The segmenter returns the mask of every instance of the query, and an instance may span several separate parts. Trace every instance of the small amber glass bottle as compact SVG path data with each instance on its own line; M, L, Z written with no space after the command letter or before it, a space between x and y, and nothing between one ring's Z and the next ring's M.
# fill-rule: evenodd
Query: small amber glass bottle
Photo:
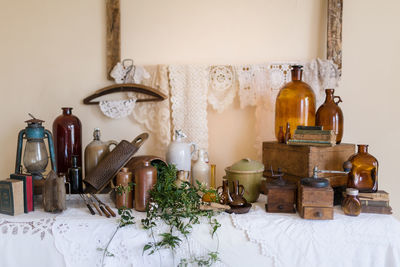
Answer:
M346 196L342 203L342 208L345 214L351 216L358 216L361 212L361 202L358 196L359 191L357 189L351 188L347 188L346 191Z

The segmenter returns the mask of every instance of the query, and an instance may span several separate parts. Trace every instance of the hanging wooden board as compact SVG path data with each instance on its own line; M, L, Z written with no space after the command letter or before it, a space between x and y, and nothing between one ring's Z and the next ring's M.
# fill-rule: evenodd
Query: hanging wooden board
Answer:
M328 7L327 30L327 59L331 59L338 67L341 72L342 66L342 22L343 4L343 0L328 0Z
M106 58L107 78L110 80L114 80L110 75L111 70L117 63L121 61L120 36L120 0L106 0L106 25L107 30L106 35L106 52L107 50Z

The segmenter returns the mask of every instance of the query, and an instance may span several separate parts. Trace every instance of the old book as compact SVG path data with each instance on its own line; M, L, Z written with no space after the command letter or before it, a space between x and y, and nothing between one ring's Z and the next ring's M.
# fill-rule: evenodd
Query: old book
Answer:
M328 135L310 134L296 134L296 132L293 136L293 139L298 140L309 140L324 141L328 141L332 142L332 140L336 142L336 135L333 133Z
M389 207L389 201L379 201L371 200L359 199L361 200L361 204L364 206L368 206L385 207Z
M290 139L289 141L288 139L288 144L291 145L308 146L334 146L336 143L336 141L333 142L329 141L308 140L302 140Z
M300 130L323 130L323 127L321 126L302 126L300 125L295 129Z
M375 193L359 193L360 200L361 199L363 199L377 201L389 201L389 195L386 191L380 190L379 190Z
M24 207L24 212L27 213L34 210L33 191L33 182L32 177L31 175L23 174L11 174L9 178L23 181L23 185Z
M23 213L24 211L23 187L23 182L19 180L11 179L7 179L5 180L0 180L0 213L11 215L18 215Z
M392 208L390 206L386 207L367 206L366 206L362 206L362 208L361 212L364 213L368 213L385 214L392 214Z
M294 134L305 134L322 135L330 135L334 132L331 130L295 130Z

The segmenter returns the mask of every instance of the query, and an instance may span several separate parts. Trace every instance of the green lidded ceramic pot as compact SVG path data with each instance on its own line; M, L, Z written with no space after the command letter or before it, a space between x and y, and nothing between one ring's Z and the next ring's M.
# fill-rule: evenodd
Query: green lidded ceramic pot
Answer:
M263 175L264 165L259 162L246 158L237 162L229 167L225 168L226 174L225 178L229 181L230 189L232 188L233 181L238 180L240 184L244 186L244 198L249 202L254 202L258 199L260 192L261 179Z

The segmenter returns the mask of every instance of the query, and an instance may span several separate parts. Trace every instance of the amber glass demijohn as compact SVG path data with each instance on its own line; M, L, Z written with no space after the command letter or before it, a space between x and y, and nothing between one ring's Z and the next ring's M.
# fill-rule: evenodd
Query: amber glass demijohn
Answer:
M377 159L368 153L368 145L358 145L358 152L350 157L349 160L352 164L352 168L348 175L348 182L347 187L358 189L361 192L376 192L378 189L378 163Z
M343 135L343 114L341 108L337 105L343 100L338 96L334 96L334 89L325 89L326 97L325 101L318 109L316 115L316 126L323 126L323 130L333 130L336 135L336 143L340 145ZM339 99L336 102L335 99Z
M275 114L275 134L278 141L279 139L279 130L280 126L285 126L288 122L291 127L291 135L292 137L298 125L307 126L315 126L315 114L316 106L315 95L311 87L306 83L302 81L302 66L294 65L291 72L292 76L292 81L284 85L277 96Z

